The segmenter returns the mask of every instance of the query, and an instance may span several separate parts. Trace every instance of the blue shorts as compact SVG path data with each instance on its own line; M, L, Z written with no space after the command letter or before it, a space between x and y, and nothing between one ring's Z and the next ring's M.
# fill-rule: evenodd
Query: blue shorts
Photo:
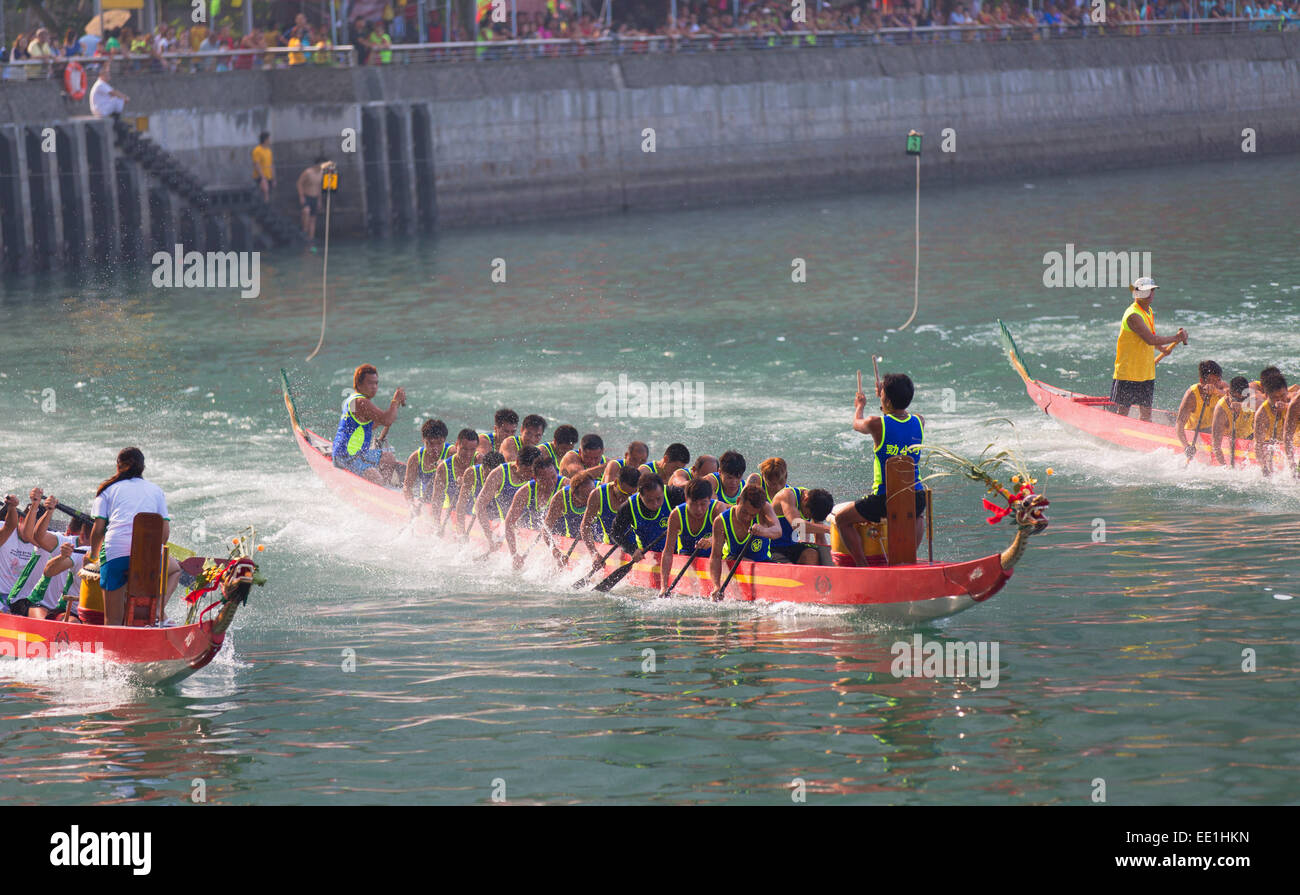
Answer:
M360 474L367 470L378 466L382 450L378 448L373 448L358 452L350 458L345 456L334 456L333 461L335 466L355 473Z
M100 583L101 589L107 592L121 588L126 585L129 567L129 557L120 557L100 564Z

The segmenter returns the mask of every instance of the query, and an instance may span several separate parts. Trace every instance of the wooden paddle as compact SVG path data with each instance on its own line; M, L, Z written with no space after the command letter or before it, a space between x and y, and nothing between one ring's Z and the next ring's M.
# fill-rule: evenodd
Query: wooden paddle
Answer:
M581 541L581 538L575 538L568 551L561 560L557 560L557 564L562 566L567 565L572 554Z
M1174 342L1164 347L1156 357L1154 363L1157 364L1162 360L1170 355L1172 352L1181 342Z
M702 549L702 541L705 539L701 537L697 542L696 546L688 561L679 572L667 590L659 596L666 598L670 595L686 572L686 571L693 567L693 563Z
M752 523L751 524L751 531L741 546L736 560L732 565L728 575L723 584L713 598L715 602L722 600L726 588L732 579L739 565L744 560L744 551L753 536Z
M595 561L590 571L571 586L575 589L580 589L584 587L589 579L596 573L598 569L602 569L604 564L615 551L620 549L620 545L614 544L606 554Z
M593 588L599 592L608 592L628 574L635 565L635 561L629 561L611 573ZM660 535L643 553L648 553L662 542L667 533L665 529Z

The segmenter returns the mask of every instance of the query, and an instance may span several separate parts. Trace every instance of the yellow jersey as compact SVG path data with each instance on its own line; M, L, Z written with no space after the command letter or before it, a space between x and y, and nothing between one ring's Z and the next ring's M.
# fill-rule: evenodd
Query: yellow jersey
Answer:
M1229 404L1228 398L1225 396L1217 401L1216 408L1222 408L1232 424L1232 434L1235 439L1249 439L1253 437L1254 429L1254 411L1244 407L1234 414Z
M255 179L260 177L269 181L274 179L273 168L273 158L271 148L258 144L252 151L252 157L255 170Z
M1129 317L1137 313L1146 324L1149 330L1154 334L1154 309L1145 312L1135 300L1123 314L1117 342L1113 379L1137 382L1153 381L1155 377L1155 353L1153 347L1138 336L1130 327L1128 321Z

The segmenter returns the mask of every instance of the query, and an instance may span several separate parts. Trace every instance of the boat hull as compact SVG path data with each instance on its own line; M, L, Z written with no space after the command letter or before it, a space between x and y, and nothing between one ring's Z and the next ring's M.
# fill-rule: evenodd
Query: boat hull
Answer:
M1013 572L1002 567L999 553L963 562L920 562L903 566L851 567L742 562L726 591L726 601L808 604L858 608L875 619L906 624L923 622L952 615L988 600L1003 587ZM396 526L407 526L411 512L401 492L375 483L334 465L328 454L331 442L299 424L286 378L285 398L293 423L295 441L308 464L331 491L364 514ZM676 585L674 595L707 597L712 591L707 559L697 559ZM650 553L624 579L629 584L658 590L661 584L659 553ZM573 552L569 566L576 572L585 572L595 564L580 544ZM631 558L619 550L602 565L610 573ZM674 556L671 573L674 577L688 564L689 556ZM574 541L558 535L553 539L561 553L567 553ZM522 530L523 546L538 536L537 532ZM416 525L415 530L435 536L431 526Z
M206 666L221 649L225 636L214 636L210 622L161 628L106 626L58 622L11 615L0 615L0 658L55 660L65 654L87 658L94 655L99 661L120 666L135 680L150 685L173 683ZM81 667L89 673L97 667L89 662Z

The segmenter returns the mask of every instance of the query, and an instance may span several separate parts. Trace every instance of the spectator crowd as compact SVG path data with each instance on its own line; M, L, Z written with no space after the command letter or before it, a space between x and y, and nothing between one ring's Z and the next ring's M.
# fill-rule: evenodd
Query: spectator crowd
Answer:
M765 38L768 46L787 33L814 32L862 33L936 26L986 26L990 31L951 35L951 39L1001 39L1014 29L1060 30L1092 25L1093 0L1049 0L1031 5L1025 0L935 0L928 10L921 0L860 0L837 6L823 0L808 0L805 22L792 21L792 4L775 0L749 0L736 6L729 0L680 0L676 22L668 20L668 4L648 22L643 6L619 20L619 4L614 5L616 21L609 26L591 11L580 14L562 2L554 11L520 12L513 29L510 22L493 22L487 14L472 28L443 29L442 8L431 0L426 9L426 31L420 34L415 2L389 4L378 21L354 20L346 30L346 40L354 49L359 64L391 64L394 44L458 42L484 43L540 39L573 40L672 38L691 41L712 38ZM129 25L108 30L104 37L67 30L60 45L43 26L30 35L20 33L11 45L0 50L0 62L81 57L120 57L116 71L231 70L334 63L329 23L312 23L300 12L290 26L269 26L239 35L229 23L215 26L159 24L151 33L135 33ZM1250 0L1234 4L1216 0L1105 0L1105 26L1125 26L1140 34L1140 23L1189 18L1250 18L1279 20L1282 28L1300 27L1300 0ZM226 56L180 58L177 54L225 51ZM802 39L815 45L815 36Z

